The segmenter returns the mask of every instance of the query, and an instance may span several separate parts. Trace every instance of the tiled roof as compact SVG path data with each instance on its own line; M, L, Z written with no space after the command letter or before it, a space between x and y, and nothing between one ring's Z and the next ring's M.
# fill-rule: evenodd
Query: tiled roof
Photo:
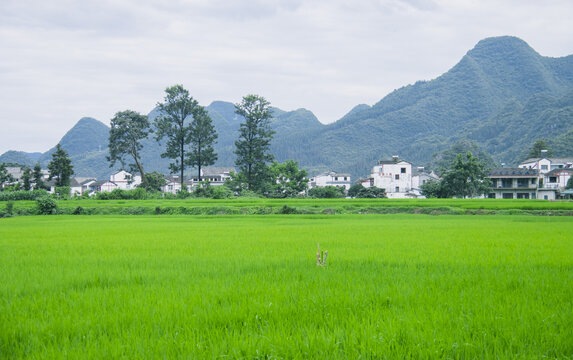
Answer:
M558 169L554 169L547 173L545 174L548 175L552 175L563 172L567 172L571 174L573 174L573 168L556 168Z
M535 169L521 168L498 168L490 171L489 175L490 177L495 176L537 176L539 172Z
M235 168L233 167L205 167L203 168L202 169L202 176L215 176L220 175L226 173L230 173L231 171L235 172Z

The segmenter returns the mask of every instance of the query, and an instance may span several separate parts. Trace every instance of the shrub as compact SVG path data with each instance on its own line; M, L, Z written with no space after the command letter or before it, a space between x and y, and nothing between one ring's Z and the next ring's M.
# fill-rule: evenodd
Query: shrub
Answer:
M0 192L0 201L9 201L30 200L36 200L41 197L46 196L48 193L44 190L33 190L31 191L6 191Z
M310 189L308 193L310 197L317 198L343 198L345 195L345 187L327 186L324 187L317 187Z
M289 206L285 204L279 211L279 214L297 214L300 212L294 207L289 207Z
M48 215L55 214L57 211L57 202L52 197L48 196L44 196L36 200L37 204L38 213L41 215Z
M8 201L6 204L5 210L7 215L11 216L13 215L13 211L14 203L13 201Z
M70 198L71 188L68 186L63 186L59 187L55 187L54 194L58 199L68 199Z

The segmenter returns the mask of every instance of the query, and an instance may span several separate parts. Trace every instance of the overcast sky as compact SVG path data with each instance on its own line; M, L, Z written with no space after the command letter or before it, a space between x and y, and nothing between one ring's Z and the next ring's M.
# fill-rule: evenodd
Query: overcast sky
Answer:
M163 98L165 87L181 83L204 107L216 100L238 103L243 96L251 93L264 96L271 104L284 110L309 109L324 123L336 121L356 105L364 103L372 105L393 90L418 81L433 79L450 69L481 39L492 36L513 35L521 38L543 56L558 57L573 54L573 0L499 0L248 0L0 0L0 154L8 150L44 152L54 145L81 117L93 117L107 124L116 112L129 109L146 114Z

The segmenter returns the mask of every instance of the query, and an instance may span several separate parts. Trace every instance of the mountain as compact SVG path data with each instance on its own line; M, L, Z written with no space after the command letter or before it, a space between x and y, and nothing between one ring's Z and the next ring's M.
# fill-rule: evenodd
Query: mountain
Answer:
M318 133L309 135L310 142L305 151L316 152L323 151L322 158L303 164L311 168L328 164L335 170L367 175L370 167L378 160L396 155L416 164L427 164L433 154L447 148L457 141L470 136L472 131L507 114L513 106L517 118L522 108L539 97L547 99L545 106L552 106L573 89L573 56L555 59L540 56L523 41L513 37L498 37L482 40L471 50L451 70L434 80L406 86L390 94L369 109L365 108L347 116ZM546 119L533 115L523 122L523 127L540 130L510 135L515 124L506 124L507 133L489 132L486 138L475 138L479 146L484 147L497 161L512 164L519 162L522 148L529 146L539 137L550 137L555 135L542 125ZM503 141L507 148L499 154L494 145L500 135L505 137ZM566 124L562 130L573 127L573 118L565 115L561 122Z
M515 37L503 36L481 40L452 69L432 81L420 81L392 92L373 105L358 105L338 121L328 125L321 124L311 111L303 109L289 111L273 108L274 118L271 125L276 132L270 149L278 161L294 159L311 174L328 170L351 173L354 178L368 175L372 167L378 160L397 155L417 165L432 165L432 155L441 152L460 142L469 141L491 155L496 162L514 165L524 159L530 147L536 139L545 139L553 148L555 156L573 156L573 56L554 58L541 56L524 41ZM95 119L84 118L62 138L61 145L70 153L77 175L105 177L112 171L105 160L109 128ZM207 107L219 136L216 147L219 157L216 166L232 166L234 162L234 145L242 119L234 113L234 104L217 100ZM146 171L158 171L166 173L169 161L160 157L162 148L151 138L145 141L143 159ZM26 160L26 153L9 154L0 155L0 163L6 158ZM45 165L50 159L50 151L39 158ZM148 115L152 120L159 114L154 110Z

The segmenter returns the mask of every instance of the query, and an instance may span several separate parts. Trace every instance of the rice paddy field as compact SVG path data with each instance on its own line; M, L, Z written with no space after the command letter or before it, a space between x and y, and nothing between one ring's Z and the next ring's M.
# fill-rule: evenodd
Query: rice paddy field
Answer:
M419 359L573 359L573 217L502 215L497 216L380 214L348 215L118 216L24 216L0 219L0 359L155 359L159 358L196 359ZM326 266L316 266L317 241L328 254Z

